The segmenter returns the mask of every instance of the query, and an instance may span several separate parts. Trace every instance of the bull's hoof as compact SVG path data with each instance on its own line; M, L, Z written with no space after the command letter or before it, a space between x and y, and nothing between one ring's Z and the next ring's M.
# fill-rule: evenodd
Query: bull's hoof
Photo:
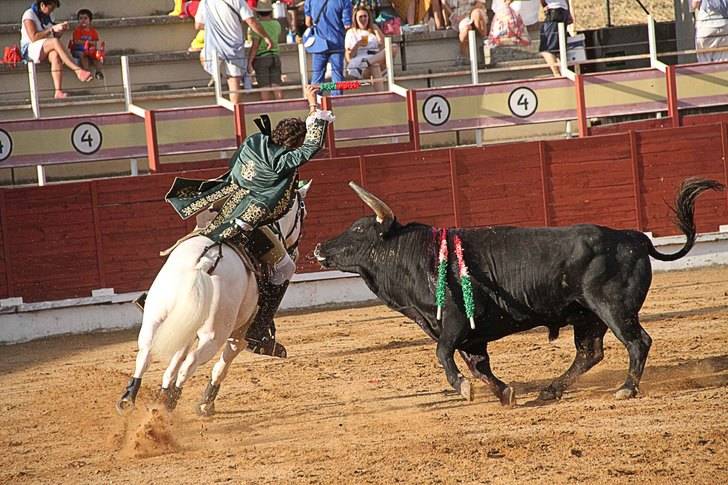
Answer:
M125 396L116 402L116 410L119 415L123 416L129 413L134 407L134 402L130 399Z
M538 399L541 401L552 401L561 399L563 392L556 389L550 386L541 391Z
M202 417L212 417L215 413L215 406L214 402L208 403L202 402L197 405L196 410L197 414Z
M470 381L466 379L462 379L460 383L460 395L468 401L473 401L473 395Z
M515 390L511 386L507 386L501 393L500 397L500 401L503 406L515 407L516 403L516 399Z
M636 396L637 394L637 390L632 388L628 388L626 387L618 390L615 394L615 399L619 400L623 400L632 398Z

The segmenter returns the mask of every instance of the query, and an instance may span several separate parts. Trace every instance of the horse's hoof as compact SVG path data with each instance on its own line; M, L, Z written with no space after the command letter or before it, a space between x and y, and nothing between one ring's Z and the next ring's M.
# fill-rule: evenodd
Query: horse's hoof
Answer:
M514 389L510 386L507 386L502 392L500 397L500 401L503 406L515 407L516 403L516 397Z
M199 403L196 409L198 415L204 417L212 417L215 413L215 407L214 402L210 403L206 403L202 402L203 403Z
M615 399L619 400L623 400L632 398L636 396L637 392L635 389L627 388L620 388L615 394Z
M460 395L468 401L472 401L473 399L473 395L470 381L466 379L463 379L460 384Z
M543 401L552 401L561 399L563 393L551 387L547 387L541 391L539 395L538 400Z
M128 399L122 398L116 403L116 409L118 414L122 416L128 414L134 407L134 402Z

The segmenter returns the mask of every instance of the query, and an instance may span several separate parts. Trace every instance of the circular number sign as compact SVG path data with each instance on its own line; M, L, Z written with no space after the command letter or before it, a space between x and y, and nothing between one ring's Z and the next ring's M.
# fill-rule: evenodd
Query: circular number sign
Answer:
M538 105L538 99L535 92L529 88L525 87L519 87L512 91L509 96L508 102L511 113L516 116L522 118L528 118L536 112Z
M423 105L423 115L427 123L433 126L440 126L444 124L448 121L450 114L450 106L446 98L440 95L430 95L425 101Z
M9 134L4 130L0 129L0 162L5 160L11 155L13 147L12 139Z
M103 139L101 131L95 124L88 122L84 122L77 125L73 130L71 136L71 141L74 149L81 154L88 155L92 154L98 151L101 147Z

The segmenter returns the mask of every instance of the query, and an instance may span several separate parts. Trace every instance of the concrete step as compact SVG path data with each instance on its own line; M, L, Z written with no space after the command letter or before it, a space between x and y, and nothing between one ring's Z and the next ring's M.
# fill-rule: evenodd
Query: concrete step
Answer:
M112 54L121 52L132 53L167 52L186 50L196 33L192 19L182 19L178 17L162 16L148 16L146 17L132 17L101 19L94 21L94 26L99 33L101 40L105 42L107 54ZM20 23L0 25L0 46L20 44ZM72 32L66 32L60 40L65 47L72 38Z
M77 11L82 8L90 9L94 14L95 19L145 16L165 14L172 10L173 0L127 0L121 1L99 0L63 0L60 7L53 14L56 21L75 20ZM32 0L0 0L0 24L20 23L23 12L29 8Z

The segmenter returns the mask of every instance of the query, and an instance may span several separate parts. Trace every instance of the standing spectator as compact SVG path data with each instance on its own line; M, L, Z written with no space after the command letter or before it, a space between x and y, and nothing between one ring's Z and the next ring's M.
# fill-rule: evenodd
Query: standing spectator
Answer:
M692 0L692 8L694 9L695 21L696 49L728 48L728 0ZM707 62L724 61L728 60L728 50L724 51L718 52L697 53L697 58L699 62Z
M559 51L558 24L561 23L568 25L572 23L573 19L571 15L568 0L540 0L541 4L545 9L545 18L540 28L540 39L539 50L555 77L560 77L559 61L557 55Z
M77 19L79 24L73 33L72 47L71 52L74 58L78 60L80 66L85 70L89 70L91 64L94 66L96 79L100 80L104 79L100 61L97 57L99 37L98 33L91 25L93 14L89 9L80 9L77 14Z
M385 53L382 49L384 42L384 35L374 22L370 11L361 2L354 12L354 25L346 33L345 41L347 68L348 76L358 79L372 77L376 78L373 83L375 91L384 91L384 85L381 79L385 62Z
M250 52L250 57L248 63L248 73L255 71L259 87L278 87L282 84L281 75L281 62L279 54L279 40L282 29L280 23L272 18L272 6L270 0L259 0L255 9L260 18L259 22L272 41L272 47L268 48L261 43L261 37L254 33ZM283 98L283 91L279 90L261 92L261 100L270 100L273 94L278 101Z
M217 52L217 56L224 64L224 70L230 92L230 99L234 104L240 101L239 89L241 79L247 75L247 65L245 49L245 38L242 23L246 23L251 29L263 39L268 49L272 48L273 44L269 36L254 17L250 8L244 0L201 0L195 20L195 27L199 30L204 28L205 34L202 56L205 70L209 73L213 73L213 53Z
M64 98L68 95L62 90L62 65L64 64L75 73L79 80L83 82L91 81L93 77L90 72L76 65L67 51L61 44L59 38L69 28L68 21L56 25L50 14L60 5L59 0L36 0L31 7L24 12L21 22L21 53L25 60L39 63L47 59L51 65L51 73L55 90L54 97L58 99Z
M332 76L332 81L337 82L343 81L344 49L345 32L351 27L351 21L352 9L351 0L306 0L304 8L306 19L306 25L310 27L314 24L314 19L317 19L316 24L317 35L328 42L328 51L313 54L313 71L311 84L317 85L323 82L327 64L331 62ZM339 91L332 91L331 95L338 95Z

